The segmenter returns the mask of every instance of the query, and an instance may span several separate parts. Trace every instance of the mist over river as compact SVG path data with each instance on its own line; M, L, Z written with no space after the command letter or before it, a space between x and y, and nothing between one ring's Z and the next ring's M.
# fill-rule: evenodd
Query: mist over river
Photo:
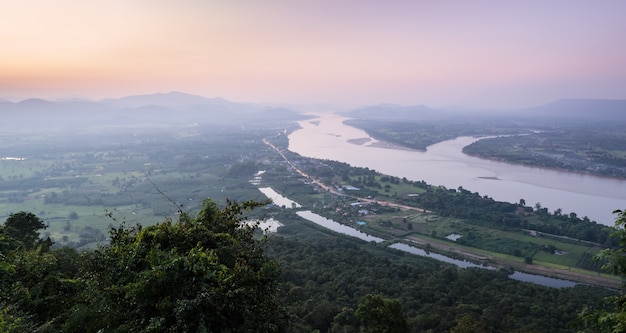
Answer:
M517 203L522 197L530 207L538 202L552 212L559 207L564 215L574 211L580 218L586 216L600 224L613 225L615 216L611 212L616 209L626 209L626 181L592 176L570 172L523 166L471 157L462 153L462 148L479 139L471 137L463 137L438 143L428 147L426 152L398 149L376 147L377 141L361 130L342 123L346 118L329 114L325 114L316 119L303 121L299 123L302 128L291 133L289 137L289 150L306 157L335 160L347 163L354 166L371 168L382 173L415 181L423 180L431 185L442 185L448 188L457 188L461 186L467 190L489 196L497 200Z

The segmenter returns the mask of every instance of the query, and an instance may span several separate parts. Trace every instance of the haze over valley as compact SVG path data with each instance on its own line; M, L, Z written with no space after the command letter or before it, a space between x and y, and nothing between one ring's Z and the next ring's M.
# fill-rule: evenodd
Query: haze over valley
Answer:
M528 2L477 1L278 1L249 2L115 0L99 3L70 0L48 1L5 2L0 21L0 265L0 332L614 332L623 330L626 222L626 51L624 40L626 3L617 0Z

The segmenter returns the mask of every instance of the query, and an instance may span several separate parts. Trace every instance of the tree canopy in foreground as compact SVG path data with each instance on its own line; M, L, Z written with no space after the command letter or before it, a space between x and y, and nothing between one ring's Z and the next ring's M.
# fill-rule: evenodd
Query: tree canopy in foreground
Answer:
M2 261L0 268L0 331L17 332L31 331L50 332L237 332L245 331L268 332L282 331L286 324L286 314L275 295L280 272L277 264L263 254L263 240L254 235L254 227L243 223L243 211L261 205L255 202L234 203L229 201L225 208L219 208L208 198L195 218L181 212L176 222L169 220L145 228L120 226L110 230L111 244L81 254L69 248L47 252L42 246L17 250L10 244L20 241L7 226L2 227L0 238Z
M605 308L601 309L587 308L580 314L580 318L586 328L586 332L608 332L617 333L626 332L626 295L623 291L618 295L605 298ZM602 267L623 279L626 278L626 210L617 210L613 212L617 215L615 224L616 230L612 233L612 237L618 241L618 248L611 248L603 250L598 256L598 260L606 260L607 263Z

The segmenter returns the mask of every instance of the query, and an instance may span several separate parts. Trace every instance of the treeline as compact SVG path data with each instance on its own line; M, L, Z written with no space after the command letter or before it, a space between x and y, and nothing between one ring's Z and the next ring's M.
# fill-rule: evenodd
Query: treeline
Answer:
M450 216L463 219L471 223L504 230L513 230L528 229L540 232L564 236L579 240L583 240L606 245L612 245L610 241L610 235L613 229L609 227L595 223L585 217L581 219L575 213L561 214L559 208L552 214L546 208L539 205L537 210L522 204L516 204L505 202L497 201L487 196L482 196L476 192L473 193L460 187L458 190L432 186L426 186L426 192L417 196L402 198L403 202L432 211L442 216Z
M529 134L524 136L500 137L480 140L464 148L463 152L469 155L515 163L550 168L561 169L614 178L626 179L626 135L623 131L623 126L617 127L605 125L601 128L582 126Z

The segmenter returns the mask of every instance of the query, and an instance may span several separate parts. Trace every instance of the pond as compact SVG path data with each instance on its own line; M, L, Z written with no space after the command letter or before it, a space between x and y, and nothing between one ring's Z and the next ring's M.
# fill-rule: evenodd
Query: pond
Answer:
M283 224L276 220L272 218L268 218L270 219L258 220L252 220L246 221L246 224L251 225L259 223L257 227L261 230L266 234L268 233L277 232L278 228L282 226L283 226Z
M259 188L260 191L264 194L270 199L271 199L273 203L279 206L283 206L286 208L298 208L302 207L300 204L283 196L270 187L266 187L264 188Z

